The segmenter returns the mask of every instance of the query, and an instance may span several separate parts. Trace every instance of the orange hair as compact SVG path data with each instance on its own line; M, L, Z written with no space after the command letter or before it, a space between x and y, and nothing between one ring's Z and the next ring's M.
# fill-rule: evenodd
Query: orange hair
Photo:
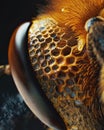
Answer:
M70 26L76 33L79 37L79 35L83 37L86 33L84 28L85 24L85 23L89 18L93 17L98 16L100 12L104 7L104 0L51 0L50 4L47 8L46 10L50 16L57 20L61 25L66 27L66 28Z

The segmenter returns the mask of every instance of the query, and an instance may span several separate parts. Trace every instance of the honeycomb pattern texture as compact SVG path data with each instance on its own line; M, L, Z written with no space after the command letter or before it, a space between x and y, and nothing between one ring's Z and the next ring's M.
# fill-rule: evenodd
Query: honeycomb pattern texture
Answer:
M37 72L37 75L41 76L42 79L47 81L47 79L51 79L51 82L55 84L56 85L59 92L62 92L66 85L73 85L73 83L74 81L68 78L74 76L74 72L77 73L78 71L78 67L76 66L76 62L75 55L82 55L80 54L76 54L75 49L76 49L75 46L77 43L76 41L70 44L70 42L68 43L67 35L65 33L63 28L63 30L51 20L49 19L48 19L44 21L42 20L38 24L40 25L34 24L34 27L31 27L35 30L32 30L36 35L36 37L33 36L35 38L30 38L33 40L29 41L30 45L29 52L34 70L35 71ZM32 36L31 32L31 30L29 35ZM46 25L44 25L44 22L46 22ZM44 26L46 27L42 27L42 23ZM71 40L71 36L70 39L68 40ZM73 52L72 50L73 48Z
M44 17L34 20L29 30L28 37L28 50L30 58L31 63L35 74L42 87L43 90L56 109L60 114L60 115L63 119L66 125L68 130L98 130L97 128L97 124L96 120L98 111L100 111L100 107L99 106L95 106L94 102L98 102L96 97L97 91L98 83L95 79L98 74L96 72L99 72L99 67L96 60L90 60L86 50L86 46L84 47L82 51L78 51L77 42L77 40L74 34L70 28L68 28L68 31L64 28L59 25L55 20L49 17ZM90 119L93 115L95 119ZM99 117L102 118L100 113ZM88 113L87 109L88 107L89 111ZM98 70L95 72L94 70ZM96 123L96 127L95 129L95 125Z

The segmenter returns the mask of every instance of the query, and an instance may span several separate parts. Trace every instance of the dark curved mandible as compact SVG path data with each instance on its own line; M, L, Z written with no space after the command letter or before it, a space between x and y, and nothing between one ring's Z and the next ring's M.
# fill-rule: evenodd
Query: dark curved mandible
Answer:
M30 27L31 22L27 22L18 27L14 32L12 36L10 41L9 52L9 62L11 69L11 73L13 77L15 83L18 89L24 100L34 114L44 123L48 126L56 130L66 130L65 124L59 115L56 111L51 103L46 97L42 90L41 91L41 87L33 72L32 67L29 60L28 51L27 46L28 48L28 35L27 37L29 27Z

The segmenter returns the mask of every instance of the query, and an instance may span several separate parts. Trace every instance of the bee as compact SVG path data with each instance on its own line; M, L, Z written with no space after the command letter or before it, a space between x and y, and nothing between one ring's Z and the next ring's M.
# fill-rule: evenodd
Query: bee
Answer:
M104 101L104 35L104 0L64 0L51 0L42 13L35 18L32 19L31 23L29 22L25 23L16 29L12 36L10 41L9 52L9 62L12 76L17 87L24 100L31 110L40 120L51 128L59 130L71 130L75 129L83 130L83 129L87 130L94 129L92 130L104 129L103 119L104 117L104 109L103 105Z

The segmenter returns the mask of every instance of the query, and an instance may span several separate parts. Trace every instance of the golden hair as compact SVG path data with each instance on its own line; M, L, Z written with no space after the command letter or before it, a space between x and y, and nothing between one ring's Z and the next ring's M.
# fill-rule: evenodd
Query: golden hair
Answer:
M94 17L99 15L101 10L104 8L104 0L51 0L50 5L51 6L48 6L46 10L51 17L52 17L61 24L66 27L66 28L70 26L76 33L78 35L83 35L85 34L85 30L84 29L85 23L89 18Z

